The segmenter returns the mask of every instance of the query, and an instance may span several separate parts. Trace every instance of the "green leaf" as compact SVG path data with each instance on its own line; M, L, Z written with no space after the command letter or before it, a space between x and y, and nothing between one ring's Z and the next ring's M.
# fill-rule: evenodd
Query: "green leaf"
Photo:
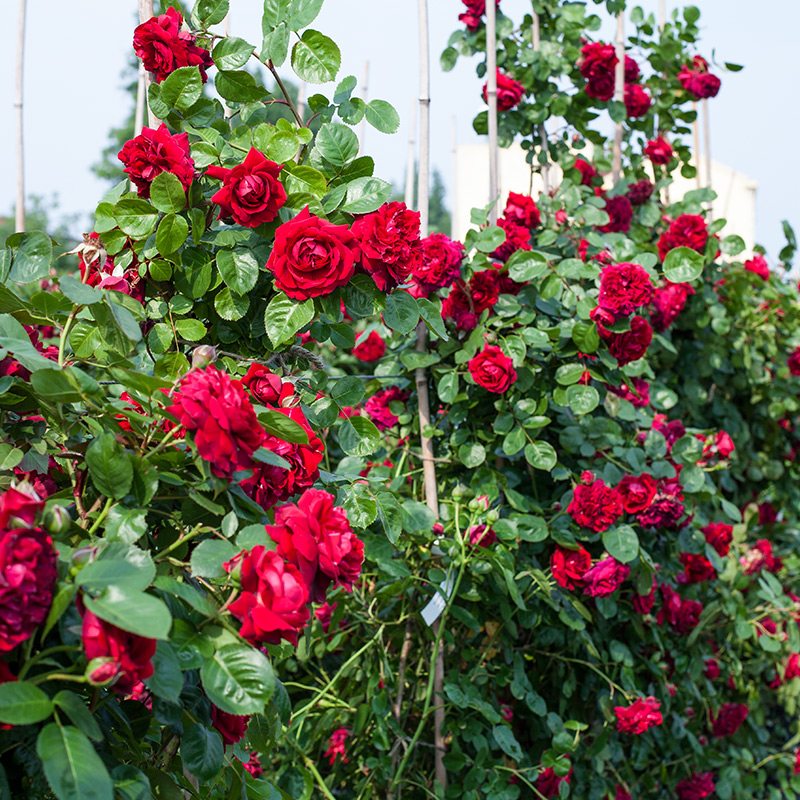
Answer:
M479 443L467 443L460 446L458 452L458 458L468 468L473 469L481 465L486 460L486 449Z
M120 294L118 293L107 293L102 303L92 305L89 309L91 314L98 323L104 343L123 355L128 354L142 338L141 328L132 313L127 308L112 301L109 294Z
M558 460L556 452L552 445L545 441L535 440L525 446L524 455L529 464L535 468L549 472L554 468Z
M218 774L223 765L224 748L222 738L218 732L207 728L201 724L197 723L190 726L185 732L181 740L180 751L183 763L190 773L194 775L202 781L210 781Z
M159 253L164 256L170 255L179 249L182 244L186 241L189 231L189 224L185 217L174 214L167 214L163 218L158 226L156 237L156 247Z
M267 334L274 347L277 347L284 342L293 340L295 335L300 329L313 320L315 313L313 298L300 303L287 297L284 293L278 293L271 300L267 306L264 321Z
M48 718L53 712L53 704L49 697L35 685L21 681L10 681L0 685L0 722L16 726L36 723Z
M213 578L223 578L226 574L222 564L232 559L240 550L229 541L220 539L208 539L198 544L193 550L190 563L192 574L198 577Z
M270 139L265 152L266 156L278 163L286 162L294 158L299 146L299 141L295 131L278 131ZM297 177L289 184L294 188L289 191L300 191L313 190L315 194L320 191L322 186L327 186L324 177L311 167L295 167L293 163L291 166L298 171ZM284 172L285 178L289 176L290 172Z
M452 403L458 394L459 381L457 372L453 371L447 373L441 377L437 385L437 394L440 400L444 403Z
M65 369L44 369L34 372L31 376L31 383L35 391L52 402L73 402L81 400L81 393L68 378Z
M23 458L24 454L22 450L14 447L6 442L0 445L0 471L6 471L13 470L20 462Z
M335 79L341 65L341 55L338 46L328 37L311 29L307 29L292 49L291 64L295 72L301 79L313 84L326 83Z
M383 316L384 323L391 329L402 334L408 334L414 330L420 318L419 308L417 302L408 292L397 289L386 298L386 304Z
M181 319L175 322L175 328L179 336L183 339L193 342L200 341L207 333L204 323L199 320L193 319Z
M146 687L156 695L172 703L179 704L184 682L179 659L173 646L169 642L161 641L157 644L156 652L152 659L154 670L153 675L145 681Z
M231 291L239 295L244 295L254 288L258 278L259 268L258 262L252 253L244 249L236 250L221 250L217 253L216 260L222 278Z
M66 275L59 278L59 288L64 295L76 305L89 305L103 301L103 292L87 285L78 280L74 276Z
M105 539L109 541L118 541L129 545L133 544L147 532L146 509L131 509L120 506L113 506L106 517L105 528Z
M523 758L524 753L519 743L515 737L510 727L506 725L497 725L491 730L495 740L503 752L511 758L518 761Z
M309 444L309 439L306 430L299 424L284 414L277 410L269 410L258 415L259 421L267 432L287 442L298 444Z
M378 99L368 102L366 109L366 121L381 132L388 134L393 134L398 130L400 121L399 115L392 105L386 101Z
M378 492L375 498L378 506L378 518L390 543L395 544L399 539L402 533L402 529L403 515L402 510L395 496L388 492Z
M150 201L158 210L167 213L176 213L182 211L186 205L186 194L183 186L177 176L170 172L165 171L157 175L150 185Z
M51 238L45 233L41 231L32 231L24 233L13 234L6 242L7 246L12 248L13 258L11 270L8 277L9 281L17 281L23 283L29 283L45 277L49 274L53 259L53 246Z
M358 137L348 126L338 123L324 123L317 134L315 149L329 162L335 166L343 166L358 155L359 147Z
M249 103L261 101L268 95L267 90L247 71L228 71L220 70L215 77L215 86L221 97L228 101L240 103Z
M352 456L363 457L371 454L377 449L381 442L381 433L372 421L362 416L354 416L344 420L338 430L338 437L340 446L345 453Z
M240 319L246 314L250 306L250 300L248 296L241 296L233 294L227 287L222 287L215 297L214 304L216 310L222 319L233 321Z
M54 723L49 723L39 733L36 745L36 751L42 763L45 776L58 800L113 800L114 793L111 779L105 766L86 735L73 726L60 726Z
M318 170L313 167L302 165L300 166L292 166L290 171L286 172L284 180L287 192L291 194L297 193L304 194L310 194L320 198L324 196L327 192L327 182L324 175ZM295 143L292 156L297 145ZM280 134L274 138L277 139Z
M153 584L159 589L182 599L190 606L205 616L212 617L219 615L216 606L203 594L191 584L181 582L175 579L163 575L157 577Z
M114 216L120 229L127 235L135 239L145 239L154 231L158 218L158 211L146 200L139 198L127 198L119 201L114 208Z
M162 600L146 593L134 591L116 586L110 586L96 597L84 596L86 607L99 617L122 629L146 638L164 639L168 638L172 620L169 610Z
M191 107L201 96L203 84L201 75L198 66L185 66L175 70L160 84L161 90L160 99L170 107L183 111Z
M604 532L602 538L603 544L607 552L618 561L622 563L628 563L634 560L637 556L639 552L639 542L638 537L634 529L628 525L620 525L609 529Z
M201 679L204 690L214 705L229 714L242 715L261 713L272 695L274 688L274 677L271 665L267 659L259 650L247 645L231 644L223 647L216 652L213 657L205 661L201 669Z
M509 276L516 282L524 283L543 276L549 272L549 268L545 256L537 252L523 251L517 250L509 259L507 263L508 271Z
M94 741L101 741L104 736L93 714L89 710L80 696L70 690L60 690L53 699L53 704L63 710L75 726Z
M694 281L702 275L704 264L703 256L691 248L685 247L677 247L669 251L664 260L663 268L665 277L673 283L682 283Z
M490 253L496 249L505 242L506 238L505 230L495 225L491 225L479 230L475 245L477 249L484 253Z
M229 12L229 0L197 0L192 15L192 19L197 21L204 28L221 23Z
M142 549L119 542L113 542L99 552L94 561L84 567L75 578L75 584L90 592L100 592L111 586L117 586L131 592L137 592L149 586L155 577L156 571L155 565L149 553Z
M575 384L570 386L566 390L566 396L569 407L578 415L584 415L594 410L599 404L599 393L594 387L585 385Z
M265 62L272 59L274 66L279 66L283 64L287 58L290 35L289 27L281 21L275 28L264 35L262 42L261 60Z
M363 398L365 394L365 387L363 379L353 376L346 376L339 380L336 380L331 391L331 397L339 407L348 407L357 405Z
M42 368L53 369L54 362L44 357L37 351L25 329L20 322L9 314L1 314L0 319L0 347L8 351L26 368L33 372Z
M292 0L289 4L286 21L291 30L297 31L311 24L318 15L322 7L324 0Z
M340 209L346 213L357 214L368 213L377 209L390 199L393 187L385 181L372 177L359 177L347 184L347 190L345 202Z
M445 341L449 338L441 314L441 306L426 298L418 298L416 302L422 319L430 331L439 338Z
M237 70L245 65L254 52L255 47L243 39L236 37L225 37L213 49L212 54L212 58L216 67L220 70Z
M130 490L133 477L133 469L126 453L116 439L115 435L109 432L104 432L91 442L86 453L86 462L93 482L98 491L107 496L116 499L122 499Z

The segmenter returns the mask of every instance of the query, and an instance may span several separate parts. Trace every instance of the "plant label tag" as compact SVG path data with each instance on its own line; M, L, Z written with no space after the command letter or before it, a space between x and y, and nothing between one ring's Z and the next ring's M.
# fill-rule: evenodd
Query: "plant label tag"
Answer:
M442 614L447 602L453 591L455 581L453 576L449 576L446 580L441 582L436 593L422 610L421 615L426 625L430 627L437 618Z

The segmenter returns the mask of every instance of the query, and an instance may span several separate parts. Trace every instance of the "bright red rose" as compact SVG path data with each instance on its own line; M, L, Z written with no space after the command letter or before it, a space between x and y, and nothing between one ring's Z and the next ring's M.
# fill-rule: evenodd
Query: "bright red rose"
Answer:
M471 526L467 532L467 539L472 547L478 547L485 548L489 547L497 541L497 537L495 531L489 526L485 524L479 524L481 525Z
M662 716L660 712L660 702L652 697L639 698L628 707L615 706L614 710L616 717L616 725L617 731L631 735L639 735L645 732L650 728L662 724Z
M570 784L572 772L572 768L565 777L559 777L552 767L548 767L539 773L534 784L536 790L543 796L548 799L560 796L560 784L565 783Z
M493 269L488 269L475 273L470 280L469 287L472 308L475 314L480 314L485 310L492 307L497 301L500 293L499 278L499 274L497 270Z
M275 286L293 299L303 300L332 293L335 289L348 283L354 274L356 261L359 257L359 249L357 241L346 225L335 225L311 214L307 206L293 219L277 228L272 252L266 266L275 274Z
M665 286L656 288L653 300L653 310L651 316L652 324L656 331L663 332L672 324L684 308L688 296L695 293L690 284L666 282Z
M633 212L630 200L625 195L620 195L610 198L606 198L604 210L609 214L610 220L607 224L598 227L599 231L605 233L626 232L630 229Z
M598 324L598 331L601 337L606 343L612 356L617 359L619 366L623 366L642 357L646 352L652 340L652 328L644 317L636 316L631 319L630 330L622 333L613 333Z
M550 564L553 577L561 588L573 590L583 582L583 576L591 566L591 554L581 546L574 550L565 548L560 545L556 545L556 549L551 557Z
M642 595L636 592L633 597L632 603L635 611L642 615L651 613L655 604L657 584L655 576L653 574L651 589L647 595Z
M628 188L626 195L632 206L638 206L647 203L650 199L654 190L654 186L651 181L645 179L632 183Z
M378 210L360 217L354 221L351 229L360 246L362 259L361 265L372 278L381 291L389 291L408 280L412 273L417 271L422 260L422 243L420 239L420 214L407 208L404 202L393 202L382 205Z
M574 166L581 174L581 185L591 186L597 174L597 172L593 166L587 161L581 157L577 157Z
M795 760L793 770L793 775L800 775L800 748L797 749L795 756Z
M624 511L631 514L640 512L648 508L658 492L656 482L650 474L645 473L639 476L627 475L618 484L617 489Z
M673 149L667 140L660 136L652 140L648 140L643 152L650 159L653 164L660 165L668 164L673 157L674 153Z
M616 489L607 486L600 478L589 484L580 483L576 486L573 493L573 497L567 509L567 513L573 518L578 525L599 532L605 531L617 520L622 513L622 505L620 496Z
M624 91L624 101L626 108L628 118L640 118L646 116L652 102L651 98L644 88L638 84L632 83L626 83Z
M540 224L540 213L534 201L530 196L516 193L510 192L508 198L503 214L504 218L517 224L529 229L538 227Z
M525 88L521 83L506 75L497 68L497 105L498 111L508 111L514 108L520 101L525 93ZM488 103L488 81L483 88L483 100Z
M188 134L184 133L175 135L171 134L163 122L158 129L143 127L141 134L126 142L117 157L125 166L124 171L136 186L140 197L150 198L150 185L156 176L164 172L170 172L178 178L184 189L188 189L194 177L194 162L190 155Z
M205 172L208 177L223 181L223 187L212 196L211 201L221 206L218 218L231 218L237 223L246 227L254 227L273 221L286 201L286 192L278 177L282 166L266 158L264 154L252 147L242 163L230 169L214 165L209 166Z
M688 634L697 626L703 607L698 601L684 599L667 584L660 585L663 599L663 604L657 615L657 624L662 625L667 621L675 632L682 635Z
M715 786L712 775L709 771L704 773L693 773L687 778L676 784L675 790L679 800L703 800L713 794L715 790Z
M276 406L282 406L286 400L294 395L294 386L290 381L282 381L281 377L263 365L254 363L250 365L246 374L242 379L242 384L248 388L255 401L263 405Z
M631 385L624 383L619 386L605 384L607 390L631 403L635 408L642 408L648 406L650 401L650 394L649 392L650 384L645 380L634 377L630 379Z
M211 709L211 715L212 725L220 734L224 745L231 745L237 743L245 736L250 719L249 715L244 716L231 714L223 711L212 704Z
M697 461L699 465L705 465L711 463L715 463L720 460L727 460L735 450L735 446L730 436L724 431L719 431L712 437L708 437L703 434L696 434L695 437L703 443L703 447L701 459Z
M329 761L329 766L333 766L337 758L340 758L342 763L348 763L348 758L346 752L346 741L352 734L347 728L338 728L332 734L329 741L329 746L324 755Z
M334 505L334 497L325 491L307 488L296 504L289 504L279 507L275 513L275 523L266 527L268 536L279 545L276 552L298 568L309 591L311 603L321 603L325 601L326 592L331 583L336 587L343 587L347 592L351 591L360 574L364 556L363 542L352 532L345 510Z
M738 703L724 703L720 708L716 716L712 718L713 722L712 731L714 737L721 738L735 734L748 715L749 710L746 705Z
M414 281L426 295L452 284L461 274L461 266L464 256L464 247L462 243L452 240L444 234L434 233L422 240L422 258L415 265L412 271Z
M745 261L744 264L745 269L759 276L764 280L768 280L770 276L770 268L765 258L760 254L755 254L753 258Z
M453 320L458 330L467 331L471 331L477 326L478 320L478 315L474 309L470 299L464 291L459 285L455 285L442 303L442 318L446 320Z
M268 643L279 644L282 638L296 646L298 633L309 620L309 590L298 568L288 563L277 552L268 550L262 545L257 545L249 551L244 550L224 565L225 570L238 580L241 587L241 594L229 607L230 612L243 623L239 634L253 645Z
M659 257L663 261L669 251L677 247L688 247L700 253L704 253L709 237L706 223L703 217L699 215L682 214L671 223L668 229L658 240Z
M710 523L701 529L705 537L705 539L721 557L727 556L729 552L732 539L733 527L725 523Z
M686 552L682 552L679 557L686 573L678 578L679 582L694 583L698 583L716 578L717 573L710 561L703 554L693 554Z
M630 566L619 562L610 556L594 564L592 568L585 572L583 577L584 587L584 594L595 597L605 597L615 592L630 574Z
M499 347L491 345L486 345L483 350L468 362L469 372L476 384L491 392L500 394L505 392L518 378L511 358L507 357Z
M383 338L375 331L371 331L365 338L363 332L358 335L356 345L351 351L353 356L362 361L367 362L375 361L383 357L386 351L386 344Z
M364 409L374 424L382 431L393 427L398 424L398 417L389 407L391 402L397 402L404 405L409 398L409 392L396 386L392 386L378 391L366 401Z
M264 432L258 421L244 385L210 364L206 369L193 370L183 377L173 397L174 404L167 409L187 431L194 433L194 442L200 456L212 464L212 472L219 477L229 477L239 468L251 465L250 457L261 445Z
M214 65L209 51L197 45L195 37L187 31L182 31L183 17L171 6L164 15L156 16L138 26L134 31L133 44L136 55L142 60L145 70L154 74L158 84L177 69L189 66L198 66L204 84L207 79L206 69Z
M31 485L23 482L6 490L0 497L0 529L17 528L32 528L37 518L44 509L45 503L34 490Z
M142 682L153 676L154 668L151 662L156 650L157 641L125 631L98 617L87 609L82 608L82 641L87 660L108 659L105 663L97 668L89 677L90 682L99 684L112 680L111 688L116 692L123 695L140 695L143 690Z
M502 217L497 221L497 225L505 232L506 238L504 242L490 256L504 263L510 258L513 253L520 250L527 251L532 249L530 242L531 235L529 227L524 226L513 219Z
M640 265L629 263L617 263L602 267L600 278L601 282L598 299L599 306L615 315L615 317L630 315L637 308L650 302L653 296L654 288L649 275Z
M800 347L797 347L787 359L787 362L790 372L794 376L800 376Z
M260 760L259 755L256 751L249 751L249 760L246 762L241 762L244 769L254 778L259 778L263 776L264 770Z

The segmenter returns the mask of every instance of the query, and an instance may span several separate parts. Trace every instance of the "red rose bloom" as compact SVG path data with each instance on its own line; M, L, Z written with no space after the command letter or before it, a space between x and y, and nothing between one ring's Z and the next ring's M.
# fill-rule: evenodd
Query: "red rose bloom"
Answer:
M674 153L673 149L667 140L660 136L652 140L648 140L643 152L650 159L653 164L660 165L668 164L673 157Z
M230 612L243 623L239 634L254 646L265 643L278 644L282 638L296 646L298 632L308 621L310 614L308 606L309 591L298 568L286 562L277 552L268 550L262 545L257 545L249 552L244 550L224 565L225 570L239 580L241 587L241 594L229 607Z
M667 621L675 632L682 635L688 634L697 626L703 607L699 602L692 600L685 600L667 584L661 584L661 589L663 600L663 604L657 615L657 624L662 625Z
M214 65L209 51L196 45L196 39L190 32L181 30L183 19L181 14L171 6L164 15L156 16L138 26L134 31L133 44L136 55L142 60L145 70L154 74L158 84L179 67L198 66L204 84L207 79L206 69Z
M653 574L651 589L647 595L642 595L637 592L634 595L632 603L635 611L642 615L651 613L655 604L657 584L655 576Z
M631 57L625 54L624 59L624 78L626 83L636 83L640 77L640 69L637 62Z
M587 161L581 157L577 157L573 168L577 169L581 174L581 185L591 186L597 173L593 166Z
M476 384L491 392L500 394L505 392L517 380L517 375L514 369L512 359L506 356L500 347L490 345L486 345L483 350L471 359L467 364L471 375Z
M471 526L467 533L467 538L470 544L474 547L486 548L497 542L497 537L495 531L489 526L485 524Z
M652 102L651 98L643 87L638 84L626 83L624 91L624 101L626 108L628 118L640 118L646 116Z
M105 260L100 263L105 251L100 238L96 232L89 234L84 234L84 247L79 258L79 267L82 282L99 289L107 289L120 292L133 297L141 302L145 295L145 283L138 271L138 260L134 254L130 264L124 268L115 265L113 256L105 255Z
M353 356L362 361L367 362L375 361L383 357L386 351L386 344L384 340L376 331L372 331L365 338L362 332L357 338L357 344L351 351Z
M355 264L360 254L357 241L346 225L335 225L310 214L308 206L293 219L277 227L273 249L266 267L275 274L275 286L293 299L303 300L332 293L335 289L348 283L355 272Z
M652 324L656 331L661 332L667 330L684 308L688 296L695 293L690 284L666 282L665 286L656 288L653 299L653 310L651 314Z
M689 777L679 782L675 788L678 800L701 800L713 794L715 790L715 786L712 775L709 771L704 773L694 773Z
M345 728L339 728L332 733L329 742L329 746L324 755L329 760L329 764L332 768L338 756L343 763L348 763L345 744L348 737L351 736L351 732Z
M536 790L542 795L547 798L552 798L560 796L560 785L564 782L570 784L572 768L565 777L559 777L552 767L548 767L539 773L534 784Z
M250 458L262 443L263 430L258 421L246 390L240 381L233 379L210 364L205 369L193 370L183 377L173 397L175 403L167 409L188 432L193 432L195 445L201 457L212 464L212 472L219 477L230 477L238 468L250 465Z
M490 255L494 258L505 263L513 253L519 250L528 251L532 249L530 242L531 235L529 227L519 224L513 219L501 217L496 223L505 232L506 240Z
M586 44L581 51L582 57L579 63L579 69L582 75L587 79L586 92L589 97L605 101L611 100L614 94L615 82L615 68L618 61L614 45L598 42Z
M677 530L685 513L682 501L682 496L674 493L675 490L662 482L661 488L647 509L637 514L637 523L643 527L652 527L658 529Z
M540 223L540 213L533 199L529 196L510 192L508 198L503 214L504 218L510 221L529 229L538 227Z
M709 236L704 218L699 215L682 214L671 223L668 229L658 240L659 257L663 261L669 251L677 247L683 246L688 247L702 254L705 250Z
M746 705L738 703L724 703L720 708L717 714L713 719L713 723L712 732L714 737L721 738L735 734L748 715L749 710Z
M647 203L650 199L654 190L654 186L652 182L645 179L632 183L629 187L625 195L633 206L638 206Z
M630 566L619 562L611 556L600 561L593 567L584 573L583 579L584 585L584 594L595 597L605 597L617 590L630 573Z
M710 463L715 463L719 460L727 460L735 450L735 446L730 436L724 431L719 431L712 437L707 437L702 434L696 434L696 438L704 443L701 458L698 462L699 465L704 465Z
M765 258L760 254L756 254L753 258L744 262L745 269L759 276L764 280L768 280L770 276L770 268Z
M250 364L246 374L242 379L242 384L248 388L255 401L263 405L280 406L290 397L294 395L294 387L290 381L283 382L281 377L262 364Z
M124 695L140 695L143 690L142 682L153 675L154 669L151 662L156 650L157 641L125 631L99 618L90 611L83 608L82 641L87 660L108 659L105 663L95 669L89 677L90 682L98 684L113 680L111 687L117 693Z
M124 171L136 186L140 197L150 198L150 185L156 176L164 172L169 172L177 176L186 191L194 179L194 162L190 155L189 141L186 133L174 135L170 133L166 125L162 123L158 129L143 127L141 134L126 142L117 157L125 166Z
M619 366L623 366L642 357L646 352L652 340L652 329L647 320L639 316L632 317L630 330L622 333L613 333L598 325L598 331L601 337L606 343L612 356L617 359Z
M649 392L650 384L645 380L634 377L630 379L631 385L624 383L619 386L606 384L606 389L612 393L628 401L636 408L642 408L648 406L650 401L650 396Z
M212 704L211 709L211 714L212 726L221 734L222 740L224 745L231 745L237 743L245 736L250 719L249 715L244 716L231 714L223 711Z
M711 98L717 95L721 86L721 79L709 72L708 63L702 56L694 56L692 66L684 65L678 75L678 79L684 89L695 99Z
M653 696L645 698L639 698L628 707L615 706L614 710L616 717L616 725L617 731L631 735L639 735L645 732L650 728L662 724L662 716L660 712L660 703Z
M467 331L471 331L477 326L478 320L478 315L474 309L469 298L460 286L456 285L452 289L449 294L444 300L442 304L442 318L448 320L453 320L458 330Z
M622 513L622 505L620 496L616 489L607 486L600 478L589 484L579 484L575 487L572 499L567 509L567 513L573 518L578 525L599 532L605 531L615 522Z
M640 512L648 508L658 492L656 482L650 474L645 473L637 477L628 474L621 480L616 489L619 495L624 511L631 514Z
M38 495L29 484L22 483L8 489L0 496L0 529L17 528L21 527L32 528L37 518L44 508L45 503Z
M745 574L751 575L763 570L771 572L777 572L783 567L783 560L773 555L771 542L765 539L760 539L740 557L740 563L744 568Z
M685 571L684 575L679 577L679 582L694 583L698 583L716 578L717 573L710 561L703 554L694 554L683 552L679 557Z
M361 265L371 276L380 290L386 292L407 281L412 273L417 270L422 258L422 244L420 238L420 214L407 208L404 202L392 202L383 205L376 211L356 219L351 229L360 245L362 259Z
M461 276L461 266L464 256L464 246L460 242L452 240L444 234L434 233L422 240L422 258L412 268L413 279L423 292L429 294L439 289L444 288Z
M624 194L606 199L604 210L609 214L610 220L606 225L599 226L598 230L604 233L625 232L629 231L633 213L631 202Z
M705 660L704 676L710 680L713 680L719 677L720 673L719 664L715 658L709 658Z
M800 347L797 347L790 355L787 360L787 364L789 368L791 375L796 376L800 376Z
M733 529L731 525L724 523L710 523L701 529L705 537L705 539L721 557L727 556L729 552L732 539Z
M381 431L394 427L398 422L398 416L393 413L389 407L392 402L406 403L410 396L408 392L396 386L392 386L378 391L366 401L364 409L372 421Z
M499 273L494 269L488 269L475 273L470 280L469 285L471 303L475 314L480 314L485 310L492 307L497 301L499 296Z
M459 21L463 22L469 31L473 32L477 31L483 22L482 17L485 13L485 0L462 0L462 3L467 7L467 11L458 16ZM500 0L496 0L496 6L499 7Z
M347 592L351 591L360 574L364 558L364 543L352 532L345 509L334 506L334 497L323 490L307 489L296 504L288 504L276 509L275 524L266 527L269 537L278 544L277 552L290 563L297 566L309 590L311 603L324 603L327 589L331 585L343 587Z
M649 274L640 265L628 263L619 263L605 266L601 271L600 278L601 282L598 300L599 306L615 315L615 317L630 315L636 308L649 303L652 298L654 290Z
M525 89L522 84L510 77L502 73L500 69L497 69L497 105L498 111L508 111L514 108L520 101L525 93ZM488 103L488 80L483 89L483 100Z
M242 163L231 169L213 165L209 166L205 172L208 177L224 181L222 188L212 196L211 201L220 206L219 219L231 217L235 222L246 227L253 227L273 221L286 201L286 192L278 177L282 166L266 158L263 153L252 147Z
M577 550L564 548L560 545L556 545L556 549L551 557L550 564L553 577L561 588L573 590L583 582L583 576L591 566L591 554L580 545Z
M796 752L794 765L793 770L794 775L800 775L800 747Z

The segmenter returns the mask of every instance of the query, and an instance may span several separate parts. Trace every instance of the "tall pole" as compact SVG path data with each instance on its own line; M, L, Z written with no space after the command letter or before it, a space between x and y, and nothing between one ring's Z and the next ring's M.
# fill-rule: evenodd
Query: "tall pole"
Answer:
M545 123L541 122L538 127L541 141L541 151L544 155L545 160L541 168L543 187L546 194L550 192L549 179L550 166L549 159L549 147L547 133ZM540 19L538 13L534 11L532 13L532 46L535 53L540 52ZM533 176L531 172L531 185Z
M457 127L457 118L455 113L452 118L452 144L451 191L453 199L451 216L450 237L455 239L456 220L455 217L455 200L458 196L458 188L457 184L458 178L458 165L457 148L458 144Z
M708 98L703 98L702 103L704 135L704 145L706 168L706 185L708 189L712 189L712 166L710 140L710 128L709 109ZM709 201L709 218L711 218L713 205L712 201Z
M618 102L624 102L624 63L625 53L624 30L624 19L623 12L619 12L617 16L616 52L618 61L616 66L614 100ZM615 124L615 132L612 161L612 181L615 186L620 178L622 163L622 150L623 124L621 120Z
M404 199L406 206L410 209L414 207L414 188L416 173L416 136L415 138L417 116L416 111L417 102L412 103L411 114L409 120L409 140L407 164L405 180L405 194Z
M25 220L25 181L24 158L23 111L23 79L26 12L26 0L20 0L18 24L18 36L16 74L16 90L15 101L17 144L17 195L15 213L15 232L24 232L26 227Z
M140 24L146 22L154 16L153 5L153 0L139 0L139 18ZM147 108L148 123L151 128L156 128L158 124L158 119L147 102L145 104ZM144 86L144 93L146 98L149 87L154 81L152 73L145 73Z
M496 203L499 193L499 178L497 116L497 70L496 47L496 3L492 0L488 0L485 7L486 19L487 80L488 125L489 147L489 201L490 205L489 218L489 223L493 225L497 222L497 210Z
M699 120L699 115L697 102L693 100L692 107L695 114L693 125L694 146L695 154L696 178L697 188L701 188L702 186L700 163L701 156L700 151Z
M659 26L661 31L663 32L666 22L666 0L659 0L659 13L660 19Z
M140 61L138 72L137 92L133 135L136 136L140 135L144 124L144 113L146 102L146 72L142 63Z

